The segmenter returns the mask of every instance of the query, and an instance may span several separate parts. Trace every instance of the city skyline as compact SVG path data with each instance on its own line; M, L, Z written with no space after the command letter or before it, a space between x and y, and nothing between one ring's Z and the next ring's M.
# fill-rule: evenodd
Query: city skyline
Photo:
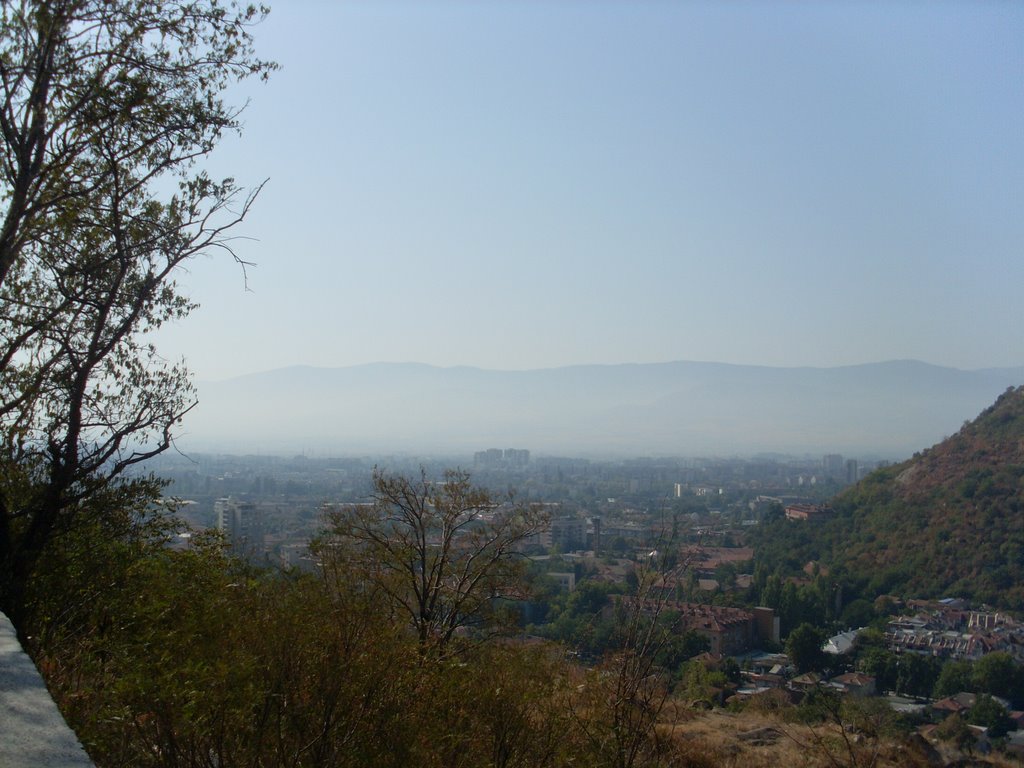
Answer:
M379 361L521 370L581 364L697 360L768 366L832 366L908 358L965 369L1020 366L1024 361L1021 246L1024 242L1024 119L1023 7L1011 4L800 5L617 3L299 3L279 4L255 31L259 51L283 66L266 85L248 85L232 95L248 105L242 139L229 138L206 163L214 177L229 175L252 187L269 178L236 244L249 276L221 255L195 261L179 282L202 306L191 318L161 331L156 340L166 357L185 357L201 382L294 365L341 367Z

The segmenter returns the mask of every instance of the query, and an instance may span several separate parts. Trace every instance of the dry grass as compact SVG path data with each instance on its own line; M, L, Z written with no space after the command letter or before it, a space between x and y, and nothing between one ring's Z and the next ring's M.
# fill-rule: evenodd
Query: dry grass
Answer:
M755 713L737 714L716 710L709 712L693 713L682 722L665 729L663 736L671 739L682 758L678 765L696 768L780 768L780 766L807 767L819 764L807 759L807 753L785 734L792 726L782 724L777 718Z
M938 765L1018 767L1023 764L1003 756L970 757L943 744L931 749L918 737L899 742L890 740L877 745L847 734L854 746L851 754L838 729L830 730L824 726L814 728L785 721L773 713L755 712L734 713L720 710L706 712L680 709L668 713L667 720L675 724L663 726L658 735L671 745L672 768L838 768L848 766L871 766L875 768L933 768Z

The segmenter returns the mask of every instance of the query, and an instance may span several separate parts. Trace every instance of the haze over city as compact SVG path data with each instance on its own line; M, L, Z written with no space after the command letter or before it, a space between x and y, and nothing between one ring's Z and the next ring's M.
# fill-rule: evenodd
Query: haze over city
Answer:
M0 5L0 763L1 768L504 767L559 768L1019 765L1024 748L1024 197L1024 4L1004 2L795 2L266 0L24 0Z
M520 370L581 364L702 360L751 365L824 367L909 358L962 369L1020 366L1024 361L1021 191L1024 187L1024 7L1018 4L495 3L280 2L258 30L261 54L284 65L267 84L249 84L232 95L249 100L244 137L227 139L210 160L212 176L231 174L250 187L269 179L236 243L239 256L254 263L245 282L238 266L220 257L194 262L180 281L202 307L156 340L163 355L186 358L200 383L293 365L340 367L383 361Z

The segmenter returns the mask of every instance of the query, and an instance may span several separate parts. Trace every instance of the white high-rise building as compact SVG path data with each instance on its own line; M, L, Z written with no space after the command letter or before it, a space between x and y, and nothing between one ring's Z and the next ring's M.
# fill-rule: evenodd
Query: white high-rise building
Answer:
M225 536L232 550L236 554L247 557L257 556L263 553L263 539L262 514L254 503L240 501L229 497L216 500L214 507L217 527Z

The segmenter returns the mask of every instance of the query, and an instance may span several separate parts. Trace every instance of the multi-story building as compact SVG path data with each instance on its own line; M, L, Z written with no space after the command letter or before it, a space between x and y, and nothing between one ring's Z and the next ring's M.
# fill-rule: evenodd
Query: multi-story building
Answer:
M708 639L710 653L717 656L737 655L752 650L761 642L770 641L777 643L779 639L779 620L771 608L758 607L750 611L738 608L706 604L668 601L660 604L661 610L678 614L678 629L682 632L691 631ZM656 601L646 601L642 610L654 610L657 605Z
M261 513L256 504L228 497L219 499L214 504L217 528L225 535L233 553L249 558L261 556L264 550L264 536Z
M559 517L551 519L548 529L544 537L546 546L554 546L563 552L567 552L585 548L587 544L587 521L581 517Z
M998 651L1008 653L1019 662L1024 660L1024 625L1005 614L1001 614L964 610L942 602L929 606L923 601L908 601L926 609L913 616L902 616L892 619L885 634L890 650L897 652L909 652L945 658L976 660L987 654Z
M785 517L789 520L801 521L818 520L828 517L831 513L831 509L823 505L811 504L790 504L785 507Z
M838 454L828 454L823 457L822 464L822 468L825 476L831 479L840 479L845 476L844 467L844 459L842 455Z
M524 468L529 465L530 457L530 451L526 449L492 449L474 453L474 465L479 468L491 469L506 468Z

